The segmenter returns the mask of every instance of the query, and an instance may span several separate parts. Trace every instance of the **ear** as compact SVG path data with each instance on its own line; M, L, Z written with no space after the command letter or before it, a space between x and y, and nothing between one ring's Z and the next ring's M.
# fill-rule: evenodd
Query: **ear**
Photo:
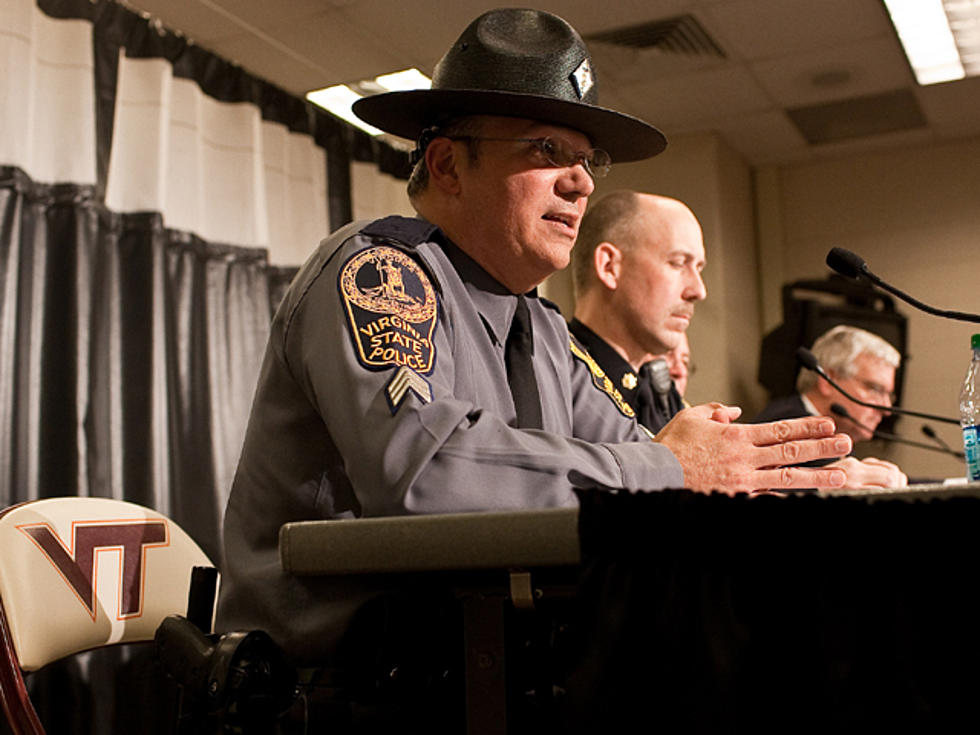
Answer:
M622 270L623 255L621 250L613 244L608 242L601 242L595 247L593 263L597 279L611 290L616 290Z
M817 378L816 388L819 394L824 397L828 398L836 391L822 376Z
M428 146L425 153L425 158L429 173L431 184L448 194L458 194L460 189L460 183L457 170L458 162L456 155L457 149L449 138L443 137L436 137Z

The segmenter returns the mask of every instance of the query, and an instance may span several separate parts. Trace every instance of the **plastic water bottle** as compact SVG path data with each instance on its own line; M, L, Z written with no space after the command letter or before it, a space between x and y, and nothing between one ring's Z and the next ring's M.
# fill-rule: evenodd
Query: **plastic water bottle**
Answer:
M974 334L971 339L972 359L961 389L959 400L960 422L962 427L966 460L966 478L970 481L980 481L980 426L980 334Z

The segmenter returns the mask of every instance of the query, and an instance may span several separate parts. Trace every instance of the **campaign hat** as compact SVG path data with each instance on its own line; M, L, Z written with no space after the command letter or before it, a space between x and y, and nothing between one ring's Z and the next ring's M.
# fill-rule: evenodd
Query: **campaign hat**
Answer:
M504 8L487 11L470 24L434 68L431 89L389 92L359 99L352 108L361 119L389 133L418 142L424 131L439 127L452 119L469 115L497 115L524 118L571 128L586 135L594 147L605 149L614 162L636 161L659 154L666 146L666 138L656 127L635 117L598 105L598 84L594 63L582 38L565 20L551 13L532 9Z

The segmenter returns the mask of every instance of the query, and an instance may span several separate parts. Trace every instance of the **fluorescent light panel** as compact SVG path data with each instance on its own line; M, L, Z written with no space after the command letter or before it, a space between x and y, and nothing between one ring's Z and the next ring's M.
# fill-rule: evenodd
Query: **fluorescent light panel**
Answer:
M919 84L926 85L980 75L980 0L884 0L886 6Z
M389 91L405 91L415 89L428 89L431 85L431 81L417 69L413 68L380 76L372 80L365 80L349 85L336 85L307 93L306 99L374 136L381 135L383 131L360 120L351 109L354 102L367 95Z

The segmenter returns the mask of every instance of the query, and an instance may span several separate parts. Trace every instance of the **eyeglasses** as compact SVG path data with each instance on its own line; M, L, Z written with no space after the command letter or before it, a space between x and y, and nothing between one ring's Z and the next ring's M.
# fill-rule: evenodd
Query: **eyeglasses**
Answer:
M865 379L855 376L842 376L851 379L860 385L866 393L876 396L879 402L886 400L891 404L895 404L896 396L894 392L889 391L883 386L877 382Z
M896 399L895 393L887 390L883 386L876 382L855 377L854 380L860 384L867 392L878 397L881 401L887 399L890 404L894 403Z
M576 151L567 143L561 139L548 136L539 138L511 138L476 136L448 136L451 140L470 141L522 142L531 144L544 159L551 165L557 167L569 167L581 162L587 171L593 179L603 178L608 174L612 163L610 155L604 150L597 148L593 148L586 151Z

